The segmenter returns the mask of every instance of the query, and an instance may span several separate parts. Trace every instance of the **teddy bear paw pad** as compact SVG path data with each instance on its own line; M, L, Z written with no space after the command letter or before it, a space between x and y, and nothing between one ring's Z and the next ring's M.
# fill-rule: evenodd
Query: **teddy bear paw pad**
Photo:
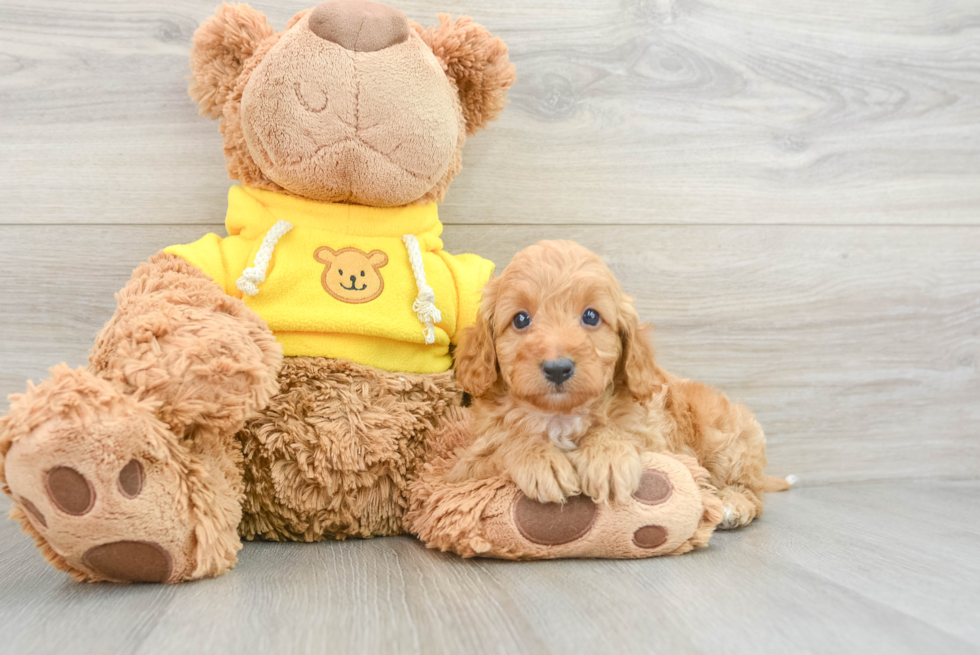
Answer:
M633 542L638 548L651 549L657 548L665 543L668 538L668 532L664 527L656 525L649 525L640 528L635 531L633 537Z
M132 459L121 471L118 478L118 484L120 492L126 497L131 499L138 496L143 486L143 468L138 460Z
M61 511L72 516L82 516L91 510L95 501L95 492L91 484L84 476L74 469L66 466L59 466L50 470L45 477L45 485L47 493L52 503Z
M673 487L667 474L659 470L644 470L641 476L639 487L632 495L634 499L643 504L648 505L659 505L668 500L673 492Z
M560 545L576 541L587 534L595 521L597 510L595 503L589 498L581 495L570 498L564 503L542 503L531 499L521 493L514 506L514 522L518 530L524 538L533 543L548 546Z
M82 561L87 568L110 580L128 582L165 582L169 580L173 569L173 562L169 552L156 543L133 541L118 541L92 547L83 554Z

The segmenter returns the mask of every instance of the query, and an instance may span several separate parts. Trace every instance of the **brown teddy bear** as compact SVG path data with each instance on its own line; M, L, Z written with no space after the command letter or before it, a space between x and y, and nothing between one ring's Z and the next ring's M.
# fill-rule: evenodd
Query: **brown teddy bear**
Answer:
M191 94L205 114L220 120L229 175L243 184L230 189L225 239L211 233L195 243L169 247L138 268L118 297L118 308L97 339L87 368L55 367L49 379L17 396L0 422L0 474L14 503L13 514L52 564L81 580L177 582L222 574L235 565L242 539L313 540L416 532L434 548L503 557L642 556L687 550L705 543L720 514L700 468L684 459L650 455L646 464L656 471L634 507L597 509L587 498L552 507L527 500L505 479L450 485L441 478L456 448L470 439L461 397L451 371L451 348L475 318L481 289L492 273L492 263L475 256L444 253L436 205L460 170L464 139L498 117L515 74L504 43L467 18L439 17L439 25L424 30L393 8L365 0L331 0L295 16L279 34L249 5L224 4L193 36ZM635 528L654 520L673 526L670 541L636 544Z

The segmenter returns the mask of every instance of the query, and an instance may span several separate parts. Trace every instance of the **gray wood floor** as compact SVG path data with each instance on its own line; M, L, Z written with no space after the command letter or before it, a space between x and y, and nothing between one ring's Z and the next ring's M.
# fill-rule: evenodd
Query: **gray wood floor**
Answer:
M980 652L980 96L980 3L966 0L388 0L425 25L440 11L469 14L507 40L519 77L501 121L467 142L463 168L440 211L450 252L478 252L503 266L522 247L542 238L572 238L599 252L621 278L644 319L655 322L660 362L676 373L709 381L754 409L767 432L772 472L799 474L801 487L771 498L766 518L743 532L718 535L704 553L656 561L514 563L467 561L427 551L410 538L312 545L249 544L236 571L220 579L176 587L78 585L46 565L13 523L0 522L0 652L700 652L709 653ZM132 268L162 247L221 230L227 185L217 125L199 116L186 94L189 36L221 0L0 0L0 396L18 391L59 361L80 366ZM312 0L251 0L278 28Z
M177 586L78 584L46 565L12 522L0 523L0 620L4 624L3 653L325 653L870 653L975 653L980 651L980 482L919 481L912 483L864 483L800 489L771 496L765 519L739 532L718 534L707 550L688 556L639 561L579 561L518 563L462 559L427 550L410 537L318 544L246 544L238 568L220 579Z

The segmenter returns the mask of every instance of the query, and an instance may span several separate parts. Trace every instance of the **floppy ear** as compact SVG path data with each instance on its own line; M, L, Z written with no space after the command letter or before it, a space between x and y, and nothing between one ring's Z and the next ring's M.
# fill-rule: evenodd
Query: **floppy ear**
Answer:
M335 261L337 254L334 250L326 246L318 247L314 254L314 258L319 262L326 265L330 265Z
M499 278L492 278L484 289L481 304L478 311L475 324L466 329L461 342L455 353L455 365L457 380L462 388L473 397L480 397L487 393L496 381L498 376L498 370L493 331L493 318Z
M368 261L371 266L377 269L385 266L388 262L388 257L385 252L378 250L373 250L368 255Z
M619 363L619 374L636 400L641 401L649 400L661 388L663 381L655 361L655 353L650 337L651 325L639 323L638 315L630 299L626 298L621 304L619 313L620 317L619 331L622 342L622 352Z
M192 79L189 90L190 95L198 104L202 115L207 115L214 119L221 117L223 106L232 92L245 63L253 55L259 43L276 34L264 15L246 4L223 3L216 13L198 28L192 39L191 58Z
M470 17L459 17L452 23L449 14L439 14L439 25L423 29L416 25L412 25L443 65L447 75L455 81L458 89L466 125L467 134L471 135L498 117L506 103L506 92L516 79L515 66L509 62L507 47L502 40L492 35L483 27L473 22Z

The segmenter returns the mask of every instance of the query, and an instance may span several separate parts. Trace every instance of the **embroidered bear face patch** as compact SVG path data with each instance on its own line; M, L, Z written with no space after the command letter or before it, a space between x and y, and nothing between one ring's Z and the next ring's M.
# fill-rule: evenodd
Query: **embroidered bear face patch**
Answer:
M367 253L355 248L344 248L338 251L325 246L317 249L313 255L316 260L325 266L321 278L321 283L326 292L340 301L354 304L368 302L378 297L383 291L384 281L380 271L388 262L388 257L383 251L377 250Z

